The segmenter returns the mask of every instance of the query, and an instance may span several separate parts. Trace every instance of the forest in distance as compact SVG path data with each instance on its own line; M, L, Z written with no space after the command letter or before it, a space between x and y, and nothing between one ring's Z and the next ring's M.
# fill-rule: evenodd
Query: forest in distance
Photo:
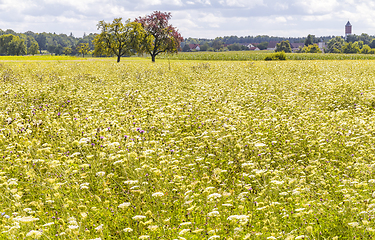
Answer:
M13 35L12 39L13 49L8 52L0 47L0 55L24 55L28 54L30 55L34 54L47 52L57 55L70 55L74 56L79 54L77 47L81 44L87 44L90 51L94 50L93 40L97 34L93 33L85 34L81 37L74 36L72 33L68 34L60 33L59 34L53 33L37 33L30 31L19 33L11 29L3 30L0 29L0 38L4 38L4 35ZM181 44L181 51L186 44L197 44L202 45L206 44L210 46L216 41L224 45L228 45L250 43L258 43L279 42L287 40L291 43L304 43L308 37L280 37L264 35L259 35L257 36L247 36L243 37L233 36L218 37L214 39L198 38L184 38L184 40ZM371 36L363 32L361 35L352 35L346 40L351 42L362 41L367 45L371 45L374 36ZM315 42L322 41L327 43L332 39L336 36L327 36L315 37L314 35ZM0 46L3 41L0 40Z

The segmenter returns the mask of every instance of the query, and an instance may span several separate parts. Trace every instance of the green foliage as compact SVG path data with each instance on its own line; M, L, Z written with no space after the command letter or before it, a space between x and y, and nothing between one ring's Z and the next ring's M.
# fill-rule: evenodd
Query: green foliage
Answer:
M85 60L87 59L73 56L62 56L44 55L39 55L35 56L0 56L0 60L4 62L11 61L27 61L25 62L34 61L62 61L81 60Z
M223 48L224 44L221 39L222 38L217 38L213 41L212 45L212 49L213 48L216 50L221 50L219 49Z
M227 47L229 51L238 51L249 50L249 48L240 44L234 44L230 45Z
M304 46L315 45L313 44L317 42L317 41L315 37L315 35L311 35L309 34L306 39L304 43L306 45Z
M348 42L349 44L349 42L353 43L359 40L358 36L354 34L350 34L352 35L348 35L346 38L346 42Z
M344 44L344 39L338 36L336 36L336 37L330 40L327 45L327 52L330 53L340 53L343 51L341 50Z
M227 52L191 52L189 53L181 52L178 54L170 56L160 56L160 59L181 60L197 60L234 61L263 61L270 51L229 51ZM345 54L323 53L286 53L288 60L375 60L375 56L371 55L357 54Z
M320 53L322 52L317 44L313 44L313 45L304 46L299 52L304 53Z
M370 48L375 48L375 39L373 39L370 43L370 45L369 43Z
M183 52L189 52L190 50L190 49L189 45L185 43L184 47L182 49Z
M33 42L29 48L28 49L27 53L31 55L34 55L39 53L39 46L37 42Z
M210 46L207 42L205 43L204 44L200 46L200 51L207 51L210 47Z
M261 42L263 43L259 43L257 46L260 50L264 50L267 49L269 43L267 42Z
M117 62L120 62L120 58L124 56L134 55L140 50L140 46L141 42L144 38L145 32L140 23L132 22L128 20L124 23L122 22L122 18L115 18L112 23L107 23L103 20L98 23L98 29L102 32L96 36L94 40L94 45L95 47L93 55L97 56L106 55L108 56L113 55L117 55Z
M360 53L363 54L375 54L375 49L371 49L368 45L364 45L361 50Z
M292 51L290 44L288 40L284 41L283 41L279 43L277 43L276 47L275 52L278 52L291 53Z
M88 54L90 50L89 45L88 43L81 43L77 45L77 52L83 55L81 56L83 57ZM67 49L64 49L64 54L66 54L65 51Z
M11 55L26 55L27 51L27 46L26 48L25 40L20 38L21 37L10 34L0 35L0 54Z
M282 60L287 60L287 57L285 52L284 51L280 51L282 52L271 53L267 55L264 59L266 61L272 61L277 60L275 61Z
M65 47L63 51L64 54L66 55L70 55L72 52L72 48L68 47Z
M354 46L355 45L360 49L362 49L364 45L364 42L362 41L356 41L358 42L354 42Z
M355 53L359 53L360 52L360 48L355 44L351 42L347 42L347 44L346 42L342 48L342 52L345 53L350 53L348 54L353 53L351 54Z

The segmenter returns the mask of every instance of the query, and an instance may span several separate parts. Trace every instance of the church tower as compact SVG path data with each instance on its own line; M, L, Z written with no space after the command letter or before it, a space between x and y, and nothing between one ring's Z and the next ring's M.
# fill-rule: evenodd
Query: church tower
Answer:
M345 26L345 38L346 40L347 36L352 34L352 26L350 22L348 21L346 25Z

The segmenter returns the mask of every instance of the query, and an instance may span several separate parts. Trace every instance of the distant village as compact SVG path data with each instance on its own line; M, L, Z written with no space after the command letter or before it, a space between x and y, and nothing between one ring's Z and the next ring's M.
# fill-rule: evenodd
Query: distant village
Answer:
M184 45L182 45L182 51L186 52L205 51L259 51L263 50L274 51L278 51L277 47L281 45L281 43L287 41L290 46L287 52L322 52L341 53L361 53L372 54L375 50L375 38L364 33L360 35L356 35L352 33L352 24L348 21L345 25L345 36L329 36L316 38L314 35L309 35L304 38L282 38L265 36L247 37L239 37L233 36L221 38L216 38L212 40L206 39L186 39Z
M243 50L247 50L254 51L267 50L272 51L276 50L276 47L279 42L280 44L280 41L270 41L265 49L261 49L257 46L262 43L237 43L245 48L240 49ZM305 46L305 43L290 43L292 51L292 52L296 52L298 51ZM201 51L201 45L199 44L188 44L189 50L190 51ZM319 50L324 51L326 44L325 42L318 42ZM227 48L229 51L231 46L235 44L223 44L223 48Z

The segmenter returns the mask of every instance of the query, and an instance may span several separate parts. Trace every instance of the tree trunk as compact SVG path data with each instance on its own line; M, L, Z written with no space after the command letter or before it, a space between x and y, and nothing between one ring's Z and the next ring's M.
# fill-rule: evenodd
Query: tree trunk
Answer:
M117 58L117 62L121 62L120 61L121 56L118 56Z
M156 56L155 55L151 55L152 59L152 62L155 62L155 58Z

